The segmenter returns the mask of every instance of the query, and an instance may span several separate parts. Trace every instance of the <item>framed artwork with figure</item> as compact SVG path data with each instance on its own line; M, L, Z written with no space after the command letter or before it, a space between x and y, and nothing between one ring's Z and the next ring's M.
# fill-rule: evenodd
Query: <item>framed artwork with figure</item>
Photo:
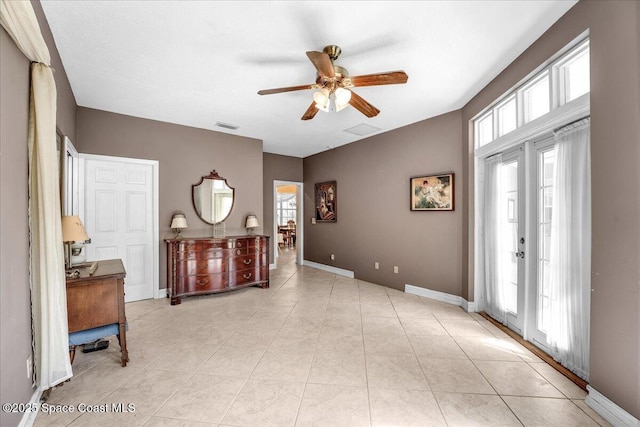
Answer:
M328 181L330 182L316 183L315 186L315 218L317 222L337 222L337 185L336 181Z
M411 191L410 196L412 211L454 211L454 173L444 173L442 174L427 175L416 177L412 177L410 180Z

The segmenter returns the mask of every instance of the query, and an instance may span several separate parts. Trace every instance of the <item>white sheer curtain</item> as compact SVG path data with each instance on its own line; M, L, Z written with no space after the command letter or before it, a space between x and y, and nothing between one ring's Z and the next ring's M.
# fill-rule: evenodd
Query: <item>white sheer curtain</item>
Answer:
M588 381L589 369L589 349L591 226L590 143L590 121L588 117L555 133L556 145L556 156L554 210L552 219L550 268L551 267L550 329L547 334L547 340L551 348L555 359L581 377Z
M69 361L67 315L59 187L59 175L56 144L56 89L48 49L40 31L37 19L29 1L12 1L0 0L0 24L7 31L23 54L31 61L31 82L28 139L29 166L30 284L31 288L35 373L37 388L44 390L64 381L72 376L71 365Z
M500 227L504 219L504 211L500 205L502 191L501 184L501 177L502 155L495 155L485 160L484 181L484 268L485 294L485 305L484 310L494 318L502 323L506 324L506 308L505 291L503 282L504 278L501 253L502 253L500 234Z

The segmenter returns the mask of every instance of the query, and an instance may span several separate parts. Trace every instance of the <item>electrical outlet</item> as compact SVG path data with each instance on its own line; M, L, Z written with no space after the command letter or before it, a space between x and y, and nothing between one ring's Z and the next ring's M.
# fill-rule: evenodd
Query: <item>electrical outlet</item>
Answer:
M316 219L314 216L312 219L311 217L311 222L312 224L316 224Z
M374 265L374 267L377 271L379 268L379 262L375 262Z
M333 254L330 255L331 260L335 260L335 255Z
M30 379L32 375L32 356L30 355L26 360L27 374L27 378Z
M399 270L398 266L394 266L394 272L396 275L399 271Z

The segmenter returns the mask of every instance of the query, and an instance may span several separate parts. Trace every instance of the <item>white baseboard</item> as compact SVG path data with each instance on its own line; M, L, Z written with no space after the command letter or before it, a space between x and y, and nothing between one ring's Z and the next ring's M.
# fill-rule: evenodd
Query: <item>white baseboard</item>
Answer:
M154 299L159 299L166 298L168 294L167 293L167 288L162 288L164 289L156 289L155 296L154 294Z
M344 276L350 278L354 278L354 273L355 272L335 267L322 264L307 260L304 260L302 265L322 270L332 273Z
M588 384L587 389L589 393L585 400L586 404L593 409L610 423L617 427L640 427L640 421L600 393Z
M477 303L475 302L469 302L463 299L462 300L463 304L461 306L465 311L469 313L473 312L477 312Z
M35 410L31 410L24 413L18 426L21 427L31 427L34 423L39 412L39 411ZM36 389L29 402L28 406L32 408L39 407L42 394L42 390Z
M269 265L269 270L273 270L277 268L276 265L276 263L272 263L270 264Z
M405 292L411 294L431 299L462 307L467 312L477 312L477 306L475 302L469 302L462 297L428 289L407 284L405 286Z

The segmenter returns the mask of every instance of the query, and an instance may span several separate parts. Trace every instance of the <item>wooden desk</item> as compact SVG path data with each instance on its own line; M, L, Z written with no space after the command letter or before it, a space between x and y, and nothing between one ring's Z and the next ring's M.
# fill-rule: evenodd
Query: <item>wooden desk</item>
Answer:
M80 271L80 277L66 279L68 322L69 333L75 332L117 323L119 327L119 340L122 353L121 361L123 368L129 360L126 344L126 321L124 301L124 280L126 273L121 259L98 261L98 266L93 275L89 275L89 267L76 268Z

